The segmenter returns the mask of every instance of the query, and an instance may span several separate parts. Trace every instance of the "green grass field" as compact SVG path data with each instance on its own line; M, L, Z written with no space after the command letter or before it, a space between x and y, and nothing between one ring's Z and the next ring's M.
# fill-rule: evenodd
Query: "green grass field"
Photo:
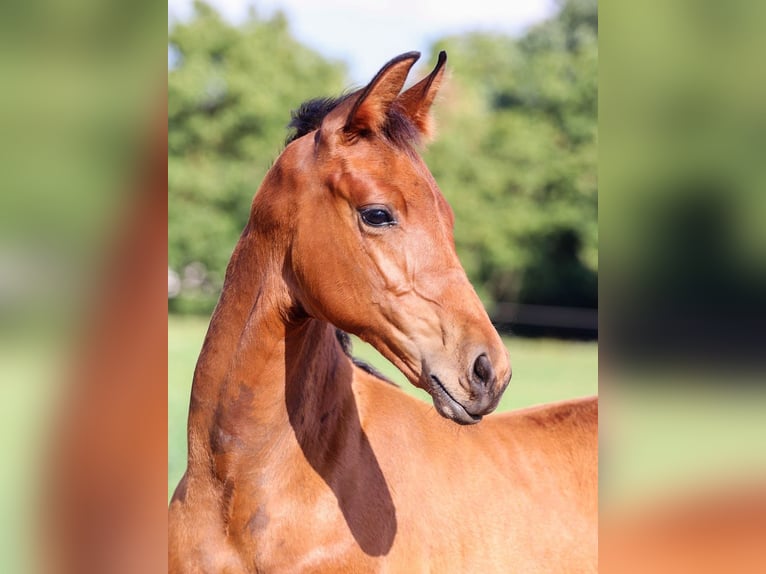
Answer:
M597 344L514 338L506 338L505 342L510 351L514 376L498 408L499 412L536 404L598 393L597 370ZM183 472L186 462L186 419L193 372L207 326L207 320L195 317L171 317L168 322L168 478L170 495ZM427 394L409 384L400 372L383 358L371 347L357 340L354 343L354 355L372 364L384 374L399 384L408 393L430 402Z

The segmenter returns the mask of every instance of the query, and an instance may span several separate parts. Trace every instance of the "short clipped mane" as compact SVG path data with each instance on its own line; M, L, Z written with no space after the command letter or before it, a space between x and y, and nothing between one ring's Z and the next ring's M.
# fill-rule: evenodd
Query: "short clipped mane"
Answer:
M319 128L323 120L329 113L353 94L349 93L333 98L326 97L315 98L304 102L295 110L291 111L291 120L287 127L293 131L288 136L286 142L288 144Z
M315 130L319 129L324 118L337 107L350 98L357 95L361 91L356 91L333 98L321 97L305 101L295 110L291 111L291 120L287 126L291 131L286 140L286 145ZM398 148L407 150L420 142L420 133L415 125L402 108L395 104L389 108L386 121L382 130L383 137Z

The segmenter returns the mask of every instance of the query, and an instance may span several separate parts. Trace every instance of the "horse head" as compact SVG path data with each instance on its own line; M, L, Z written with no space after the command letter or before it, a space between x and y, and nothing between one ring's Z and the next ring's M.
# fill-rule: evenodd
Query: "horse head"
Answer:
M453 237L454 214L415 147L430 134L430 108L442 82L446 54L442 52L432 73L402 93L403 84L420 54L413 52L398 56L385 65L365 88L334 101L314 101L313 106L326 108L314 125L303 126L304 133L289 143L269 176L286 192L281 217L288 221L286 279L294 302L306 315L332 324L367 341L400 369L413 384L428 391L439 414L461 424L473 424L496 407L512 375L508 353L460 264Z

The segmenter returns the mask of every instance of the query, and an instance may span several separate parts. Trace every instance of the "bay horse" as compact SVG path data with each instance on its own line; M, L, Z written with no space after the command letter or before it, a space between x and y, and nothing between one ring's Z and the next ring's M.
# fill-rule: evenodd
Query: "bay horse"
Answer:
M420 53L410 52L390 60L364 88L337 99L311 100L294 113L295 135L268 172L253 200L250 217L231 258L194 374L188 422L188 467L169 504L169 571L173 573L595 572L597 539L597 399L576 400L481 419L495 408L512 375L508 353L459 263L453 240L454 215L415 147L430 134L430 108L442 82L446 54L442 52L431 74L403 92L403 84ZM430 393L435 410L353 362L336 330L352 333L371 343L414 384Z

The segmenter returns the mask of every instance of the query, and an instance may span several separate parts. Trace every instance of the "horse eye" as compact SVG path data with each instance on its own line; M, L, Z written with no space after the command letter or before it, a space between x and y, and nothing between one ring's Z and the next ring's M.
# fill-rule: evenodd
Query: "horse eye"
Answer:
M381 227L395 224L395 220L389 210L380 206L374 206L376 207L363 208L360 212L360 216L366 225L374 227Z

